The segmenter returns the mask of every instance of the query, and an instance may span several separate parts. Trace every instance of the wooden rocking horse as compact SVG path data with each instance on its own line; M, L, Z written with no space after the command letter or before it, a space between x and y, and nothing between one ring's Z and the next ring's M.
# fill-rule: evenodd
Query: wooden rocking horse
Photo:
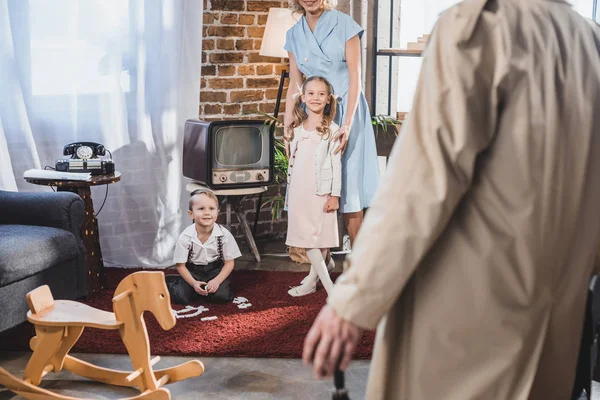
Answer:
M0 384L27 399L49 399L78 400L71 397L63 396L39 387L42 378L49 372L57 372L64 369L93 380L113 385L139 388L141 394L128 399L163 400L171 399L170 393L163 385L201 375L204 371L204 366L200 361L194 360L169 368L153 371L153 367L161 357L150 358L150 344L143 316L144 311L150 311L164 330L169 330L175 325L176 319L171 309L169 296L163 272L157 271L144 271L131 274L122 280L116 289L113 299L113 313L100 310L75 301L61 300L55 301L48 286L44 285L28 293L26 297L30 310L27 314L28 320L35 325L36 335L29 343L33 353L25 369L22 381L0 367ZM133 371L122 371L99 367L67 354L79 338L85 327L113 330L118 330L132 362Z

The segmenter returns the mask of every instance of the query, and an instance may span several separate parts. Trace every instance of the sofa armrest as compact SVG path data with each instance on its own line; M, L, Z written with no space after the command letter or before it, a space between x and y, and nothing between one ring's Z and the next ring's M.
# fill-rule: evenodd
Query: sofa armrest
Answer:
M70 231L79 239L81 239L81 226L84 215L84 205L83 201L77 194L69 192L12 192L0 190L0 224L13 224L43 226L53 227Z

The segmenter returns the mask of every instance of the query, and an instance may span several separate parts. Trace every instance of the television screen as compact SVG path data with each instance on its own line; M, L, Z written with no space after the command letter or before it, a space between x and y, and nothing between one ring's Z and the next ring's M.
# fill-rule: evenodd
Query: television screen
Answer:
M261 162L263 144L261 136L263 131L255 126L227 126L219 127L215 134L215 159L218 164L224 166L234 166L253 165Z
M184 176L213 188L247 188L263 186L273 182L273 151L274 147L273 136L267 125L261 120L238 120L204 121L197 119L190 119L185 122L182 163Z

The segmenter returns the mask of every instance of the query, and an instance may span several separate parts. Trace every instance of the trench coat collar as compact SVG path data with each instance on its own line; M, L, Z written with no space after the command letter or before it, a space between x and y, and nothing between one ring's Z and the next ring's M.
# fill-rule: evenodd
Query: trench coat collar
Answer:
M480 16L487 4L491 0L465 0L458 6L459 8L458 16L465 21L459 37L458 44L463 44L469 41L474 31ZM537 1L545 1L563 3L570 5L572 5L570 1L564 0L534 0Z

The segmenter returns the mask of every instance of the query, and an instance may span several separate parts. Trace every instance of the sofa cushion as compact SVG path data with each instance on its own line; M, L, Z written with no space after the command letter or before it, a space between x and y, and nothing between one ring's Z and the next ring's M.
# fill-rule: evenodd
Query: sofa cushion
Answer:
M7 225L0 225L0 287L27 278L40 272L45 269L55 266L77 257L79 249L75 236L69 231L57 228L26 225Z

